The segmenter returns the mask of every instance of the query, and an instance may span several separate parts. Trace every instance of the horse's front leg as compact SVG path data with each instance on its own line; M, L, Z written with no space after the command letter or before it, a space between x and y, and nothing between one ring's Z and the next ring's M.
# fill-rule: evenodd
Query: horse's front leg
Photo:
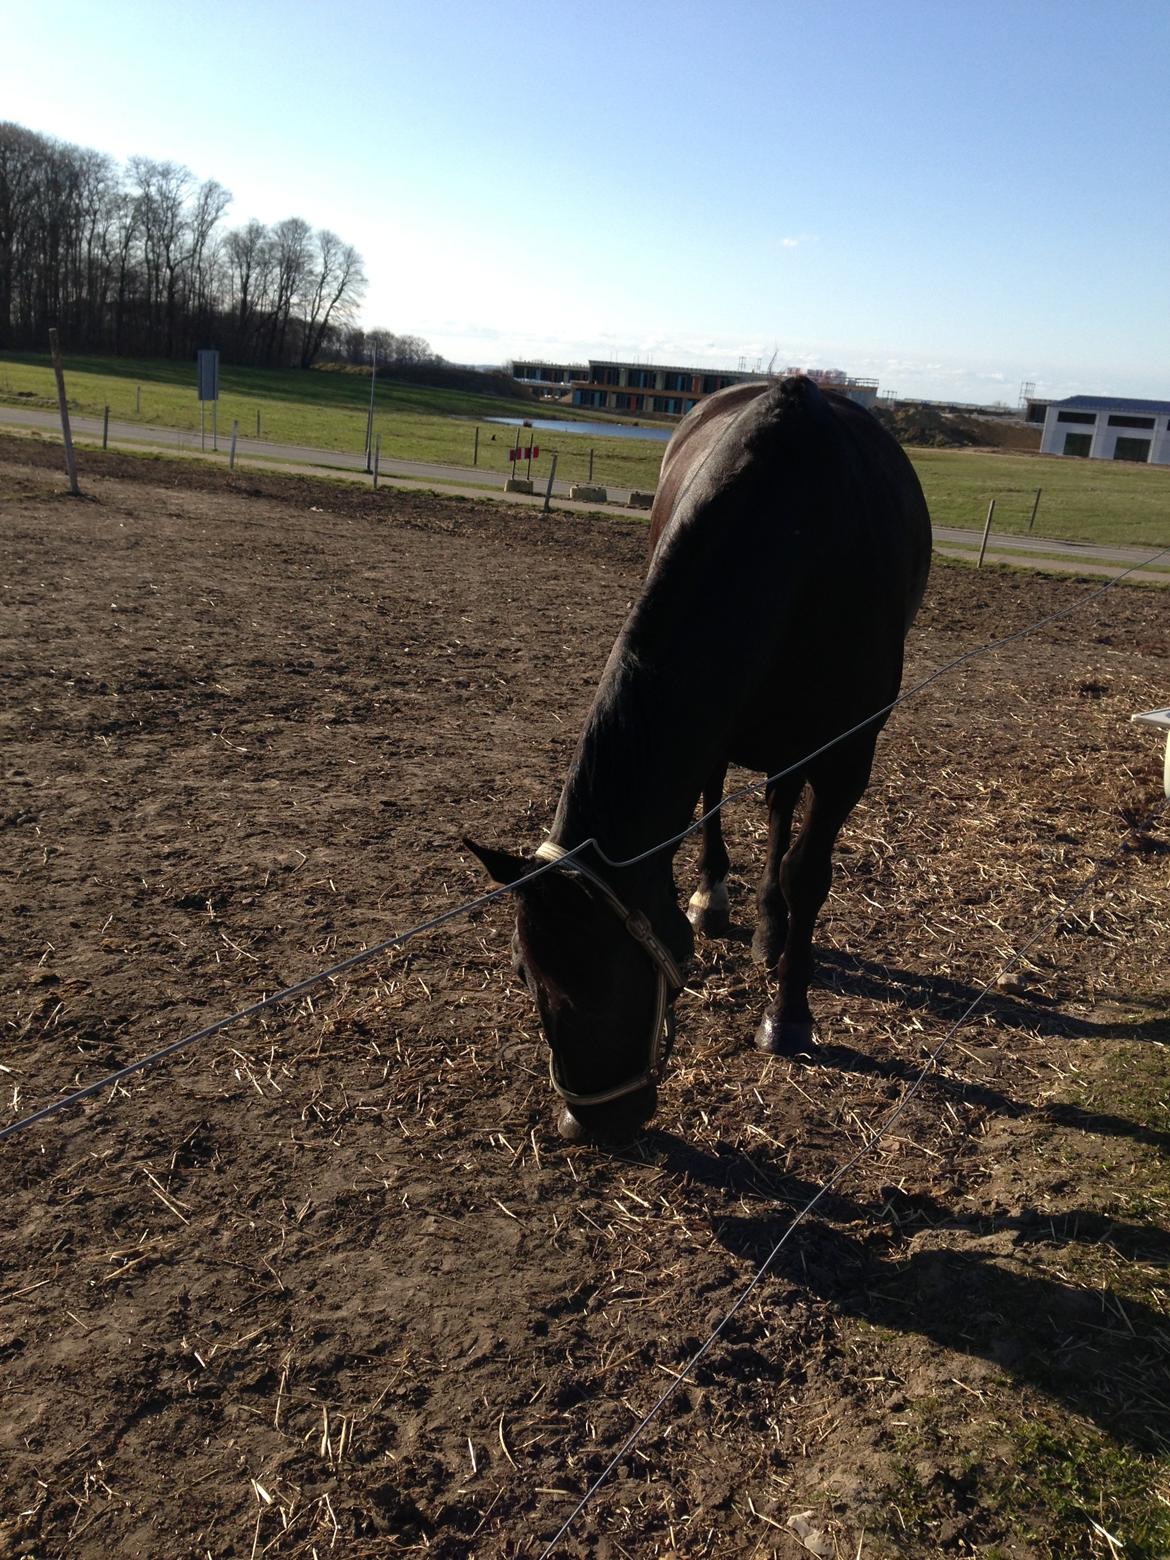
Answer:
M814 774L810 780L812 794L806 818L796 840L780 864L779 884L788 908L787 935L777 968L779 994L764 1015L756 1035L757 1048L779 1054L794 1054L812 1044L813 1021L807 995L814 969L813 936L816 919L831 887L832 853L840 828L866 787L872 762L873 739L827 773Z
M687 914L693 926L704 936L714 938L725 936L730 928L730 906L726 882L730 861L724 842L721 825L721 812L712 810L721 803L727 767L725 762L713 773L704 787L702 801L704 814L708 814L701 828L702 846L699 863L699 886L690 898Z

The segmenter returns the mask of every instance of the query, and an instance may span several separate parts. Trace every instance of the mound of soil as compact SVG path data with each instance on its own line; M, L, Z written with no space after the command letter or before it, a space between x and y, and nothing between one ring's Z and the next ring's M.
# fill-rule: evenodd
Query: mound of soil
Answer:
M873 414L903 445L925 447L982 448L1002 448L1025 452L1039 451L1040 430L1008 419L981 418L962 411L935 408L907 403L892 408L876 407Z

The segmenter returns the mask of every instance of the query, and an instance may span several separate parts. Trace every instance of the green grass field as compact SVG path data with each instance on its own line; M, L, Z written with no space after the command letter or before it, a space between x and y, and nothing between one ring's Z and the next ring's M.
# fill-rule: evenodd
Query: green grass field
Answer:
M529 417L536 425L532 437L542 452L533 477L547 477L553 451L558 452L557 479L581 481L589 475L592 448L594 480L615 486L654 487L662 453L661 442L556 434L541 437L536 403L380 380L376 386L374 430L381 438L382 458L472 466L476 450L475 429L479 427L478 466L504 475L511 469L505 453L521 432L528 441L529 431L491 425L489 417ZM217 414L221 445L238 419L241 436L256 437L258 413L261 438L357 454L364 451L369 400L369 375L325 370L268 370L223 366ZM137 422L198 433L200 425L194 362L144 361L67 356L64 363L70 411L100 418L106 405L113 420ZM0 354L0 405L56 410L56 391L49 359L43 356ZM548 414L559 420L596 420L596 416L558 407Z
M1034 535L1065 540L1170 545L1170 468L967 450L914 449L909 452L918 472L936 525L982 528L990 499L996 498L994 533L1026 533L1036 488L1043 489ZM590 475L603 486L654 488L663 448L657 441L541 432L538 408L531 400L507 400L381 380L377 387L374 420L384 458L471 466L479 428L478 466L503 475L510 469L505 455L522 430L490 425L487 417L532 417L534 430L522 432L542 449L533 477L545 479L555 450L558 478L578 482ZM218 418L222 443L236 418L244 436L256 436L258 414L263 439L357 453L364 449L370 381L364 373L223 368ZM66 384L72 410L99 418L108 404L111 417L196 432L200 423L193 362L66 358ZM55 387L46 356L0 355L0 405L56 409ZM591 416L559 407L547 414L562 420Z

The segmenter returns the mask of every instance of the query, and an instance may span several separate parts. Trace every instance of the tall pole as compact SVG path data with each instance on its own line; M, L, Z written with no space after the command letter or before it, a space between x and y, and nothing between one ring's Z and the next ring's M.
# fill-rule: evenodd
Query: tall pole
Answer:
M557 461L557 453L554 451L552 455L551 467L542 512L546 514L549 512L550 503L556 471Z
M371 463L376 375L377 349L376 344L372 351L370 389L370 398L368 411L365 452L367 465L367 471L371 471Z
M57 328L51 328L49 332L50 346L57 388L59 409L61 419L67 471L70 485L70 493L74 496L80 496L68 411L58 333Z

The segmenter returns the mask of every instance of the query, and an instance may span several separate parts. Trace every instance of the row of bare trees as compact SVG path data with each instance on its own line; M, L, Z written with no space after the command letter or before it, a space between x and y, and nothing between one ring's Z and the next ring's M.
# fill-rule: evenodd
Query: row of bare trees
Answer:
M0 122L0 347L43 349L49 326L58 326L71 349L134 355L187 356L199 347L216 346L232 361L271 366L310 366L323 356L368 361L370 336L413 343L418 339L358 330L353 321L366 284L359 253L335 234L292 216L269 227L254 220L225 232L223 218L232 197L216 180L198 182L185 166L135 156L122 168L104 153L56 141L12 123Z

